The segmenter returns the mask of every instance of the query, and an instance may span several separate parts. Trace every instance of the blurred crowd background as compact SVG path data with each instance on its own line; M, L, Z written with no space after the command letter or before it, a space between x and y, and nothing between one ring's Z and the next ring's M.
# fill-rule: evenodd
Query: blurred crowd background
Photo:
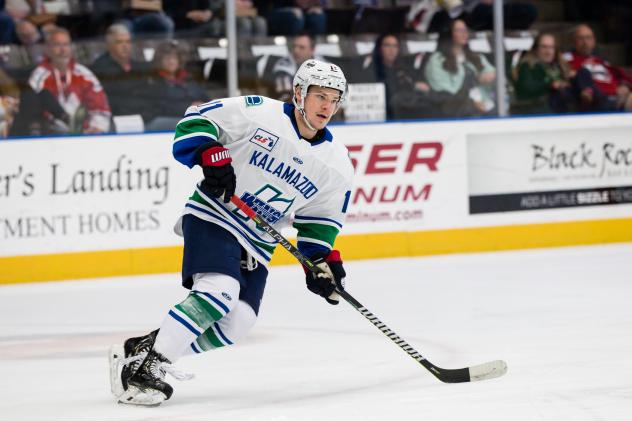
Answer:
M497 115L500 100L508 106L511 116L593 112L624 112L632 110L632 2L624 0L514 0L503 1L505 69L495 69L493 51L493 0L234 0L237 14L238 87L241 94L259 94L291 102L291 80L298 65L311 56L340 65L350 84L350 101L336 117L337 121L369 121L479 117ZM227 96L227 78L225 0L0 0L0 138L70 134L171 131L188 106ZM497 95L495 83L500 71L506 76L507 95Z

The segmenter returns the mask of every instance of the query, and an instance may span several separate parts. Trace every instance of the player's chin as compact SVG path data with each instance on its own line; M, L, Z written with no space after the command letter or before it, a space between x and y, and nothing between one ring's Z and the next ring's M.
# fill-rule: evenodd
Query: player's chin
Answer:
M329 122L331 117L317 116L314 119L314 125L313 123L314 128L318 129L319 130L326 128L325 127Z

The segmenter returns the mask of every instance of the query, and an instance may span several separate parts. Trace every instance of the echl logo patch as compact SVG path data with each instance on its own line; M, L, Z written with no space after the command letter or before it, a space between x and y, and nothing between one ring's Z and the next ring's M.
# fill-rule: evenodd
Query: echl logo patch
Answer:
M279 139L279 137L266 131L262 129L258 128L254 135L251 137L250 142L254 143L254 144L259 146L268 151L272 151L272 150L276 145Z

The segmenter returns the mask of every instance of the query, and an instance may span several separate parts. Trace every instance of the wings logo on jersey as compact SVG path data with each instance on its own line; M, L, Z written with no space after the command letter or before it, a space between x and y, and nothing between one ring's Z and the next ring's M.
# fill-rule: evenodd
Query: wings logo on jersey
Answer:
M254 135L251 137L250 142L254 143L254 144L259 146L268 151L272 151L277 142L279 137L262 129L258 128Z
M283 198L280 190L270 184L266 184L253 194L246 192L242 194L241 199L266 221L270 223L275 223L283 217L292 205L295 199ZM235 209L235 213L243 219L248 220L247 216L241 214L240 209Z

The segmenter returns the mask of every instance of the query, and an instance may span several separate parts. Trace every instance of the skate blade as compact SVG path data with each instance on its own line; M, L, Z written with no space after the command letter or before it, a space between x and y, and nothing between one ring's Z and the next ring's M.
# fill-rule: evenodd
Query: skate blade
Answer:
M124 393L118 397L118 403L130 405L149 406L159 406L167 397L161 392L150 389L142 390L134 386L130 385Z
M121 371L119 361L125 357L124 352L123 346L119 345L112 345L109 350L109 368L110 380L111 392L115 398L119 399L118 398L125 392L122 384L121 377Z

